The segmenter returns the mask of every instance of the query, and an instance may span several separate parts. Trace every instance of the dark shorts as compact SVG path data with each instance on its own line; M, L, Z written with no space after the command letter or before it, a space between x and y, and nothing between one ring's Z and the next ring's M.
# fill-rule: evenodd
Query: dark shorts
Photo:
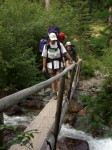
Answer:
M63 68L56 69L52 69L48 68L48 73L52 75L55 74L57 74L58 71L59 73L63 71Z

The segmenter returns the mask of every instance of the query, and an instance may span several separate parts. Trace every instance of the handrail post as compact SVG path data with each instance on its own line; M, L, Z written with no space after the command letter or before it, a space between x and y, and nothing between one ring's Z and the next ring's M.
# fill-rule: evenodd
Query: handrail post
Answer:
M54 150L56 149L57 137L58 137L59 129L61 115L62 105L64 91L65 83L65 77L63 76L60 80L59 89L57 102L57 106L55 119L54 132L55 142L54 146Z
M81 60L79 67L78 79L79 78L80 78L81 66L82 66L82 62Z
M82 63L82 61L81 61L77 64L76 69L76 71L74 79L73 88L70 95L70 101L76 88L78 84L80 75L80 71Z
M0 147L2 147L4 142L4 134L2 128L0 131ZM3 112L0 112L0 126L3 125Z
M79 62L78 67L77 65L77 70L76 73L77 71L75 78L77 86L76 84L77 87L78 84L80 76L80 73L82 62L83 61Z
M68 101L70 99L70 95L72 87L73 80L74 78L74 74L76 70L76 68L75 66L72 70L70 80L70 88L68 92L67 99L68 97Z
M74 81L75 86L74 84L75 87L77 85L78 77L79 67L79 63L76 67L76 71L74 79L75 83Z

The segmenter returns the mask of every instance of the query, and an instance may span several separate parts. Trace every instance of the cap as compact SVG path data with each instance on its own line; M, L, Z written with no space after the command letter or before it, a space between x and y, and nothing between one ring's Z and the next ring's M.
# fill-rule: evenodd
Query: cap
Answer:
M57 37L55 33L51 33L50 32L49 37L51 41L56 40L57 40Z
M72 45L71 42L67 41L69 42L66 42L66 46L71 45Z

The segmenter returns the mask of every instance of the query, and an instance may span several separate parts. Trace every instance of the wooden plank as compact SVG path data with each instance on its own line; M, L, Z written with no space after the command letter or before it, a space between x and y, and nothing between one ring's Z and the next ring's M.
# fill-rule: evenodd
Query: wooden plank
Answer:
M57 100L55 100L51 99L50 101L44 108L40 113L32 122L27 128L25 131L27 131L31 130L38 129L38 133L39 131L38 135L36 132L34 135L34 139L31 140L32 144L33 144L34 150L40 150L43 145L43 144L47 138L47 136L49 132L52 128L55 120L55 116L56 110ZM14 145L9 149L12 150L27 150L29 149L23 146L21 146L17 144L15 145Z

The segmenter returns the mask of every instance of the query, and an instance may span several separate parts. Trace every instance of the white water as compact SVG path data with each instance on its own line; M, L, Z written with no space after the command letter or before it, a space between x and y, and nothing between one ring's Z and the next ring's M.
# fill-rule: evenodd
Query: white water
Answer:
M4 118L4 124L7 125L13 125L11 126L15 125L14 126L18 125L22 125L27 126L30 124L33 119L34 121L35 116L31 115L33 116L8 116L5 114L3 114Z
M87 141L89 145L90 150L112 150L112 138L103 139L99 139L93 138L85 133L81 131L79 131L69 127L68 125L63 125L62 127L58 138L60 139L66 137L70 137L76 139L81 139Z
M112 138L104 139L99 139L93 138L89 135L88 135L85 133L81 131L76 130L67 125L62 125L62 127L58 138L60 139L66 137L70 137L76 139L81 139L87 141L89 145L90 150L112 150ZM35 117L36 116L31 115L33 116L8 116L4 114L4 124L9 125L23 125L28 126Z

